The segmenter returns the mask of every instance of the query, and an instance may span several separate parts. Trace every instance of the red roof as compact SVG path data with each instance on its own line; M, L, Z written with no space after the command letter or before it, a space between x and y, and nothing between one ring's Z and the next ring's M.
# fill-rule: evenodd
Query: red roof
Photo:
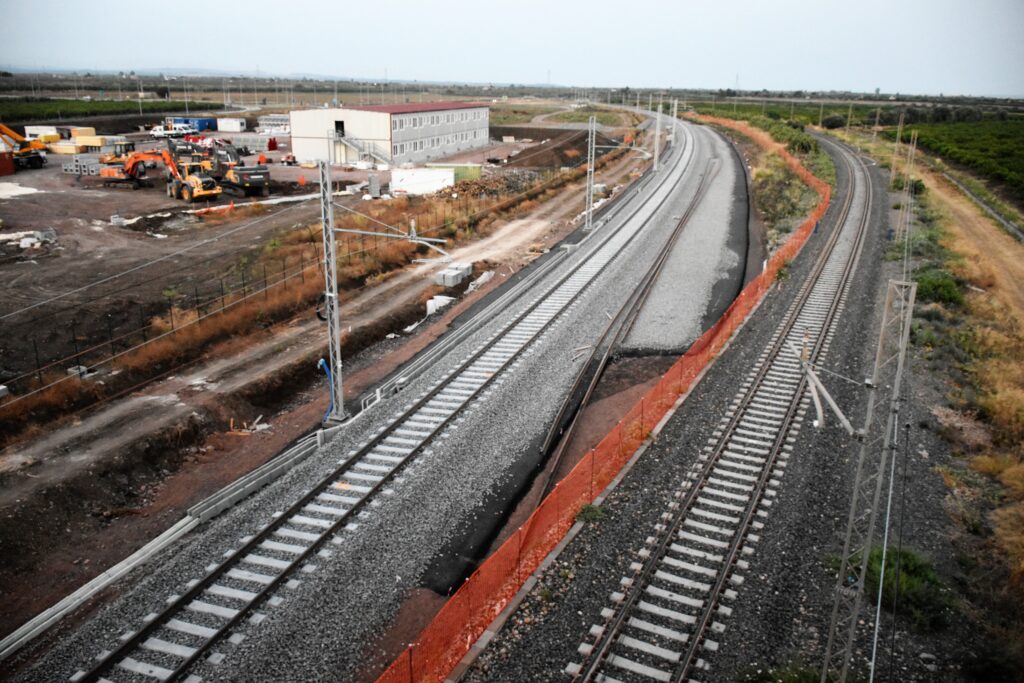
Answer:
M350 106L344 107L348 109L388 113L393 114L415 113L474 108L487 107L488 103L472 102L428 102L426 103L413 103L384 105Z

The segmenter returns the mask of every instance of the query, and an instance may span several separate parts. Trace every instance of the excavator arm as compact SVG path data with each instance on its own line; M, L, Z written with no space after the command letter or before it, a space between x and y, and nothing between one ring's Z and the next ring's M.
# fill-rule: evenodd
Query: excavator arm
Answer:
M4 124L0 122L0 136L15 150L31 150L46 151L47 148L45 144L36 140L28 140Z

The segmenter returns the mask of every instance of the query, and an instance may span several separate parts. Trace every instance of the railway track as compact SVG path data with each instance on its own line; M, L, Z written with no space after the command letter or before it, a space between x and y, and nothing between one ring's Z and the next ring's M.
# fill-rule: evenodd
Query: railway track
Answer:
M718 649L718 640L749 565L746 558L753 554L807 409L806 378L792 348L802 349L811 365L821 360L829 348L836 318L844 308L845 297L861 251L871 211L870 180L862 160L843 150L841 154L852 184L835 229L782 322L744 380L720 424L630 567L632 574L621 578L620 587L611 594L611 605L602 610L603 622L590 627L589 638L577 648L583 662L571 662L564 670L578 681L614 682L699 680L709 669L708 655Z
M332 547L345 544L346 533L358 529L361 514L382 495L390 493L397 477L412 461L429 450L431 443L486 392L496 378L513 365L648 224L672 194L673 183L687 171L695 154L692 133L684 125L676 124L688 142L683 150L669 156L672 166L615 229L598 230L580 246L586 252L565 274L526 304L525 308L460 362L440 380L396 414L387 426L337 464L337 468L255 534L242 539L240 546L207 567L204 575L185 584L181 592L144 617L88 667L71 675L70 681L186 680L192 683L202 680L197 671L205 660L217 664L225 655L212 649L226 640L237 642L243 637L236 632L245 622L257 624L266 617L259 609L280 604L283 589L297 586L303 572L309 572L332 555ZM648 212L642 220L634 220L645 208Z

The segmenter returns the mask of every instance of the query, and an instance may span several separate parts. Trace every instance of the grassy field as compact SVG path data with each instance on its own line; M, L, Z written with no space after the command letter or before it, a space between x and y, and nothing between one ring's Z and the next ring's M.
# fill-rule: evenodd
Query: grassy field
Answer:
M918 132L920 146L945 160L954 162L988 179L1004 185L1008 193L1018 201L1024 202L1024 120L1011 118L1007 120L984 120L975 122L914 124L906 130ZM886 136L895 139L894 132L888 132Z
M587 123L590 116L595 116L598 124L606 126L618 126L622 125L622 119L619 114L610 111L593 108L585 108L563 112L550 117L549 121L568 123Z
M56 99L31 101L25 100L0 100L0 121L11 122L70 118L97 115L135 114L139 112L139 103L131 101L99 100L88 101ZM143 101L142 110L146 113L155 113L185 111L185 102L173 100L167 101ZM224 106L220 103L192 101L189 107L194 110L219 110Z
M818 125L819 117L824 118L835 115L845 118L849 112L849 105L839 102L826 103L823 108L820 104L802 104L781 102L757 104L730 102L723 103L701 102L689 103L700 114L731 117L750 120L756 117L764 117L776 120L793 120L805 125ZM852 117L854 125L864 124L872 125L874 121L876 106L854 105Z
M516 125L529 123L534 117L557 111L557 107L542 105L510 104L503 104L490 107L490 125Z
M929 408L955 457L949 465L934 468L950 491L944 504L951 517L959 564L965 573L961 591L994 652L986 656L1006 667L1002 680L1020 680L1024 667L1024 515L1024 288L1024 247L1003 231L935 170L937 163L925 152L919 155L915 173L925 188L914 202L915 223L910 244L918 290L911 335L920 366L944 384L943 401ZM892 159L892 144L880 139L873 143L862 131L842 137L887 165ZM903 245L893 242L888 258L899 258ZM902 173L906 164L901 160L896 163Z

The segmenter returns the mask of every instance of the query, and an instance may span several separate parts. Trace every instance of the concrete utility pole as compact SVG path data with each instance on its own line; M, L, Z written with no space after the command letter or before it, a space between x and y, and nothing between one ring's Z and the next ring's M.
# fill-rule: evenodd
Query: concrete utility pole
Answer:
M636 111L639 112L640 110L640 95L638 91L636 94Z
M819 119L818 124L819 128L822 127L823 123L823 109L824 103L822 102L820 103L819 114Z
M652 111L653 109L653 93L649 93L648 110L648 111Z
M320 182L320 198L323 229L325 292L324 312L327 319L328 329L328 358L331 380L331 408L325 421L341 422L345 417L342 377L340 310L340 303L338 297L336 268L337 264L330 168L327 161L321 160L319 164Z
M848 110L848 114L846 120L846 133L849 134L852 117L852 102L850 102Z
M873 129L872 140L872 144L876 141L879 124L880 118L880 106L876 110L876 115Z
M186 114L189 114L189 99L188 82L187 77L184 77L185 104Z
M673 100L672 117L675 121L678 117L678 99L674 98Z
M886 462L894 450L901 402L901 384L917 283L890 280L888 288L873 373L868 385L871 390L869 396L847 527L837 580L828 640L820 679L822 683L832 680L845 681L848 675L856 638L858 622L883 483L886 477ZM886 410L875 410L876 405L886 405ZM876 663L872 660L871 669L873 678Z
M592 231L593 194L594 190L594 175L596 158L596 116L590 116L588 122L588 159L587 164L586 187L585 228L585 232Z

